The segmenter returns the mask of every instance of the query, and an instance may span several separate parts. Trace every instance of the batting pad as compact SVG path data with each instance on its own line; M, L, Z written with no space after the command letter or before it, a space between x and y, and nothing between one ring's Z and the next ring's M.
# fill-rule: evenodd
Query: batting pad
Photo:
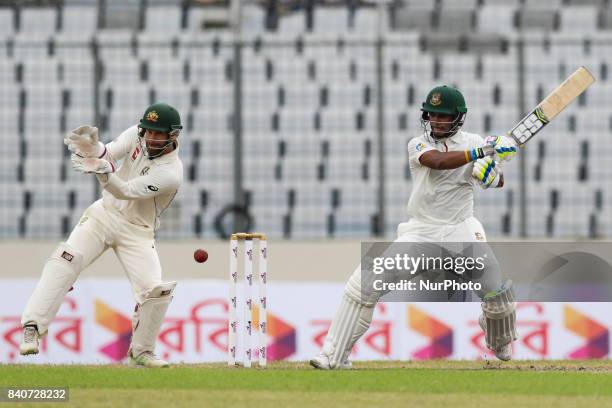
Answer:
M512 282L508 280L499 291L493 294L485 296L482 304L482 308L486 321L486 344L491 350L496 350L510 343L518 338L516 327L516 307L514 294L512 288Z
M60 307L64 300L64 297L76 280L81 272L83 256L73 248L62 242L54 251L51 256L46 262L43 269L41 277L34 291L29 300L22 317L22 325L27 325L36 324L40 335L46 334L50 323L56 315Z
M133 328L133 332L130 350L131 350L132 356L136 357L146 351L153 352L155 348L155 342L169 305L173 297L173 292L178 282L174 281L160 284L155 287L148 293L144 302L140 305L138 305L132 319Z

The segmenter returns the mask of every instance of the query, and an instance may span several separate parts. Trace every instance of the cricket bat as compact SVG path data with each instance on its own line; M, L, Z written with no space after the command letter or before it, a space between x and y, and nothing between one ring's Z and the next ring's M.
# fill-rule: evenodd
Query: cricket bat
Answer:
M541 102L536 106L534 110L522 119L509 133L520 147L523 145L539 132L553 119L569 105L593 83L595 82L595 78L585 67L581 66Z

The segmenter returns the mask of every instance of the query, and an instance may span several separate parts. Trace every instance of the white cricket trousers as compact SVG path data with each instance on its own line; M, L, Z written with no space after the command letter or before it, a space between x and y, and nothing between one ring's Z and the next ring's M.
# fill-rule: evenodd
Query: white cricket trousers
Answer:
M486 235L483 227L479 220L474 217L470 217L460 223L451 225L438 225L426 223L413 218L407 222L399 224L397 228L397 238L395 242L486 242Z
M145 299L148 291L161 283L161 266L155 246L154 233L150 228L129 223L119 214L111 210L105 209L101 199L91 205L83 214L78 224L71 233L66 243L71 248L82 256L80 272L93 262L109 248L113 249L126 274L131 285L132 293L135 301L140 305ZM39 331L46 332L46 328L55 316L47 314L56 314L43 305L49 303L48 295L49 291L45 290L45 285L54 285L55 277L46 275L57 273L57 269L53 267L47 267L49 260L43 269L43 274L26 307L22 316L22 325L29 324L35 324L39 325ZM58 279L62 279L58 272Z

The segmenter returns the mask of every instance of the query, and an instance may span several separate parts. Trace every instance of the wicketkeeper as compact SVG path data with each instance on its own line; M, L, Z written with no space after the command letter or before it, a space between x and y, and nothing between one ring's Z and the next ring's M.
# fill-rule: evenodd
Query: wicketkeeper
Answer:
M132 321L133 331L128 357L131 365L150 367L167 367L169 363L156 357L154 353L156 339L173 294L177 282L162 282L161 268L155 245L155 232L159 226L159 217L170 205L183 180L183 166L178 154L178 137L182 128L179 112L166 103L155 103L147 108L139 124L128 128L113 141L105 145L98 141L98 128L83 125L66 136L64 142L72 153L73 170L84 173L94 173L103 188L102 198L93 203L84 213L66 242L60 244L45 263L41 278L27 304L21 322L24 328L20 351L22 355L38 353L40 336L45 335L64 298L82 271L109 248L113 249L124 269L130 282L136 306Z
M449 86L438 86L431 90L422 106L421 122L424 133L408 142L409 163L414 185L407 208L411 219L398 225L398 238L395 242L429 243L442 242L486 242L486 236L483 227L473 214L474 188L477 184L483 189L503 187L504 181L499 160L508 160L517 153L516 145L511 138L490 136L485 139L478 135L461 130L468 110L461 91ZM350 368L349 356L354 344L367 330L371 323L375 306L382 294L361 281L361 266L358 266L346 285L340 307L329 329L321 353L310 361L311 366L320 369ZM482 311L479 322L486 335L487 345L500 360L509 360L512 356L512 343L517 337L515 326L515 303L510 281L503 282L499 270L484 277L482 290L478 294L482 299Z

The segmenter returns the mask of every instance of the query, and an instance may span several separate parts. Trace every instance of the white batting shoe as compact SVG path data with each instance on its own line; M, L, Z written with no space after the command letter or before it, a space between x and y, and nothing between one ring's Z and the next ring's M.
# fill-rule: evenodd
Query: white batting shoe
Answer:
M23 355L38 354L39 350L39 342L40 336L37 330L37 326L25 326L23 330L23 336L22 341L20 345L20 354Z
M325 370L329 370L333 369L330 364L328 356L324 354L320 354L310 360L309 361L310 365L316 369ZM348 360L346 360L338 366L337 369L348 370L352 369L352 363Z
M508 343L507 345L501 347L496 350L492 350L498 359L504 361L508 361L512 359L512 354L513 350L512 347L512 343ZM481 328L486 334L486 320L485 315L481 314L478 320Z
M128 364L133 367L148 368L165 368L169 367L169 363L167 361L157 358L153 352L142 352L139 356L135 357L132 356L132 352L130 350Z

